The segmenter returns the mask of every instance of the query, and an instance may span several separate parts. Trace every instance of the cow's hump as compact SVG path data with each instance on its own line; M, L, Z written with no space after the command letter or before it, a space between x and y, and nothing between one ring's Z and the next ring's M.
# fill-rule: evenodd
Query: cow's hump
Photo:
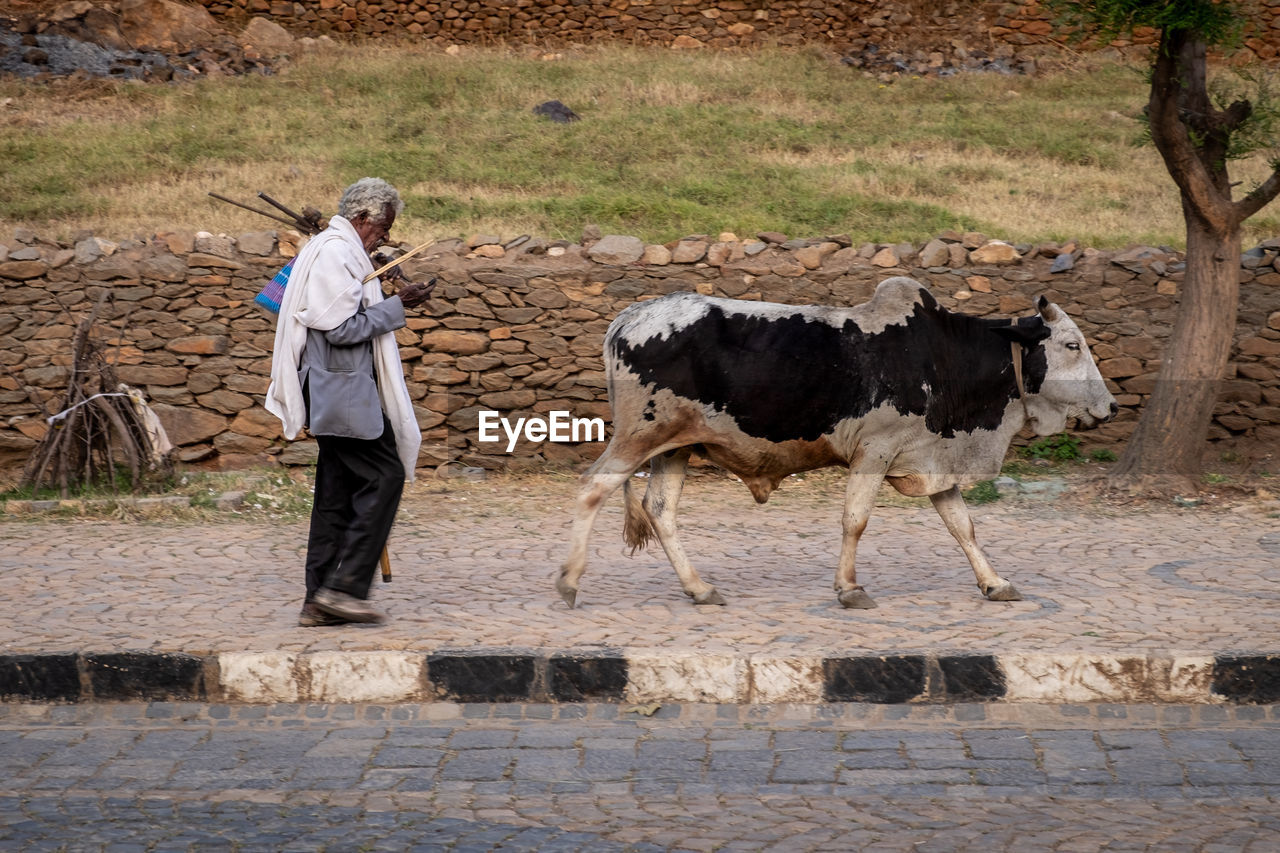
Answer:
M916 280L902 275L886 279L879 284L870 300L854 309L852 313L859 329L865 334L878 334L890 325L906 325L907 320L915 311L917 306L923 304L932 307L936 302L924 287Z

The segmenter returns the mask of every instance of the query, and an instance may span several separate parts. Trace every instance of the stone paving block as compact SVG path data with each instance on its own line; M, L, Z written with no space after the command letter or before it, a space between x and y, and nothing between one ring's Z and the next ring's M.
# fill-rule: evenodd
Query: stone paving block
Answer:
M1152 757L1141 755L1121 756L1111 752L1110 757L1112 772L1116 779L1128 784L1138 783L1152 785L1182 785L1186 780L1186 774L1183 765L1176 761L1164 756Z
M1047 785L1049 780L1045 772L1036 768L1032 765L1011 762L1006 766L977 767L972 769L973 781L979 785L995 787L1002 786L1015 787L1024 791L1034 788L1040 788Z
M304 698L298 679L298 656L292 653L280 652L232 652L219 655L219 682L223 695L227 700L237 702L275 702L294 703Z
M1057 775L1093 771L1108 773L1107 753L1098 746L1091 732L1068 731L1070 732L1040 732L1035 735L1034 741L1046 770Z
M904 732L886 731L854 731L845 731L841 743L841 748L847 752L867 750L878 751L900 751L903 747Z
M770 776L774 762L774 751L766 749L739 749L720 752L712 752L708 764L708 776L717 775L726 779L732 779L736 773L741 775L740 781L751 780L758 782L766 781Z
M1126 702L1152 699L1171 702L1203 700L1213 664L1211 657L1166 659L1137 656L1046 654L1014 654L998 657L1007 685L1006 698L1015 701Z
M149 731L141 734L138 740L129 746L128 755L132 758L157 758L180 757L199 744L205 737L204 732L188 731Z
M649 728L646 733L646 742L652 743L666 741L697 741L700 745L706 738L706 729L691 724L688 728Z
M85 654L83 660L93 697L98 700L133 699L199 699L206 695L203 659L192 655L173 653L116 652Z
M706 745L695 742L671 741L642 741L637 744L637 758L641 765L647 768L657 767L664 764L671 765L685 764L699 766L707 756Z
M569 654L556 654L551 657L549 663L550 698L556 701L607 700L617 700L623 697L628 681L628 662L623 654L614 652L595 655Z
M742 750L756 750L768 748L772 739L771 733L764 731L745 731L736 727L732 729L713 729L708 732L708 744L712 756L718 752L728 752Z
M864 702L893 704L907 702L923 694L925 689L925 660L923 656L890 656L877 657L831 658L824 661L824 701Z
M479 782L494 779L502 778L515 759L515 751L508 749L472 749L450 758L440 770L440 779L445 780Z
M1213 663L1212 684L1213 693L1239 702L1262 703L1280 703L1280 654L1265 655L1219 655Z
M586 751L578 774L585 781L595 782L628 781L639 765L632 747L631 749L598 749Z
M511 779L518 780L563 781L575 781L579 758L576 752L568 752L556 749L518 749L516 753L514 768L510 772Z
M964 733L963 737L970 754L974 759L1035 759L1035 750L1029 738L1017 733L994 731L971 730Z
M81 698L81 686L78 655L69 653L56 654L0 654L0 698L13 697L41 701L75 701Z
M737 702L746 697L746 669L744 661L728 655L705 654L701 655L675 653L651 654L642 652L629 656L629 680L626 696L627 701L640 703L657 699L681 702Z
M481 748L508 748L514 746L518 734L514 730L504 729L484 729L480 730L466 729L454 733L448 741L449 748L454 749Z
M965 722L989 722L1005 704L1052 702L1084 715L1106 704L1115 715L1171 704L1200 722L1228 721L1208 703L1256 705L1262 716L1279 720L1275 635L1272 602L1280 592L1274 520L1258 513L1147 509L1132 513L1094 513L1072 502L1033 507L1017 502L974 508L986 550L1027 596L1023 602L992 603L978 597L950 539L927 507L882 506L865 547L876 611L840 609L813 570L833 560L830 508L840 497L839 483L815 475L790 482L751 516L752 537L742 537L741 485L719 477L691 477L698 523L686 526L685 543L730 601L724 609L689 605L659 552L622 559L603 531L622 522L617 500L602 509L580 608L564 609L547 578L563 557L574 485L549 479L534 500L486 486L487 492L439 491L437 483L418 483L408 488L396 535L398 562L407 568L396 584L375 586L375 600L391 617L385 626L316 630L297 627L297 577L288 571L305 545L305 522L280 525L228 520L210 537L207 526L188 523L0 521L0 569L12 582L0 609L0 693L13 699L62 702L180 698L221 702L228 725L253 713L241 703L347 702L361 705L428 700L461 717L496 711L467 703L553 701L659 704L658 717L673 703L829 703L828 722L885 702L905 719L921 704L964 706ZM370 678L369 661L381 653L398 662ZM1027 524L1035 523L1039 559L1027 559ZM42 575L25 570L38 548ZM363 661L345 669L326 655ZM244 606L243 589L256 590L254 606Z
M1243 762L1210 761L1192 761L1185 764L1185 775L1187 784L1193 788L1212 786L1221 786L1248 785L1266 778L1257 768Z
M470 652L439 652L427 656L427 674L435 688L448 698L465 702L521 701L531 699L536 667L535 657L525 654Z
M754 654L747 662L750 675L751 692L750 700L757 703L810 702L818 701L823 695L823 673L821 661L814 658L768 657Z
M967 655L963 656L940 656L937 661L943 681L943 691L947 701L964 702L998 699L1004 697L1007 691L1005 675L995 655Z
M422 656L407 653L386 651L363 652L316 652L303 658L302 665L306 667L309 679L308 698L322 702L385 702L408 701L421 697L425 688Z
M896 749L891 750L862 750L846 754L840 758L840 764L843 768L851 770L870 769L908 769L914 765Z
M907 755L911 766L920 769L941 769L972 765L973 760L967 756L962 746L958 745L954 748L922 748L912 747L907 750Z
M372 765L377 767L392 768L434 768L439 766L446 754L444 750L437 748L415 747L383 747L372 758Z
M109 730L98 730L83 733L65 748L41 761L41 770L62 765L90 765L95 768L105 762L126 753L135 741L135 737L124 732Z
M567 727L549 722L544 725L525 726L517 730L514 745L523 748L569 747L574 746L582 735L581 731L572 727Z
M835 749L840 741L840 734L833 731L781 731L774 734L774 745L776 749L789 751L800 750L806 751L818 749L827 750Z
M1160 731L1136 730L1100 730L1097 735L1097 739L1110 754L1118 756L1121 751L1133 751L1145 756L1161 755L1170 752L1164 737ZM1239 755L1232 754L1231 758L1236 759Z
M814 755L806 751L802 754L788 753L781 753L771 775L772 781L776 783L805 784L821 783L826 784L834 783L842 771L839 763L830 756L823 754Z
M969 771L961 768L951 769L841 769L838 775L838 784L845 785L884 786L886 791L896 786L909 785L928 785L940 788L947 784L966 784L972 781Z

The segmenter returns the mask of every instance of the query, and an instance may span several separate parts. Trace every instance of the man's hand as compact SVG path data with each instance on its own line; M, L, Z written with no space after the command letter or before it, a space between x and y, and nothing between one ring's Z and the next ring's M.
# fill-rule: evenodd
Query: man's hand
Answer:
M417 282L406 285L399 290L398 295L406 308L415 308L427 302L437 283L437 278L433 277L426 282Z

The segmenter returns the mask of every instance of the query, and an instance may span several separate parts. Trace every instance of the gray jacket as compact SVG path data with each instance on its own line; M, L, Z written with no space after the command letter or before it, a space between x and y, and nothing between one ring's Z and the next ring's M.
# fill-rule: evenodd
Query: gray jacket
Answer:
M306 343L300 360L299 379L307 405L308 429L314 435L338 436L362 439L376 439L382 434L384 422L374 369L372 339L405 326L405 310L397 295L360 310L337 328L327 331L308 328Z

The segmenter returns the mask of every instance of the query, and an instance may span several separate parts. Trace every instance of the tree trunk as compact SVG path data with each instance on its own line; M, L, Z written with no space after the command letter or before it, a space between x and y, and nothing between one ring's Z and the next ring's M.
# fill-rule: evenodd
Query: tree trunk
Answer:
M1152 141L1180 192L1187 236L1186 267L1174 328L1163 353L1155 387L1121 458L1110 476L1111 484L1134 491L1167 492L1173 489L1193 490L1198 487L1207 433L1229 358L1238 307L1242 223L1280 194L1280 170L1273 165L1272 175L1240 201L1234 201L1227 167L1233 138L1254 115L1252 103L1243 99L1219 109L1207 83L1207 47L1220 43L1238 12L1234 3L1205 0L1177 3L1143 0L1123 3L1082 0L1064 4L1114 32L1145 24L1158 25L1162 34L1155 53L1146 117Z
M1199 481L1208 428L1226 370L1234 334L1239 293L1241 238L1238 224L1214 228L1194 213L1184 200L1187 234L1186 269L1172 335L1163 352L1156 383L1137 427L1111 477L1113 484L1140 491L1196 490Z

